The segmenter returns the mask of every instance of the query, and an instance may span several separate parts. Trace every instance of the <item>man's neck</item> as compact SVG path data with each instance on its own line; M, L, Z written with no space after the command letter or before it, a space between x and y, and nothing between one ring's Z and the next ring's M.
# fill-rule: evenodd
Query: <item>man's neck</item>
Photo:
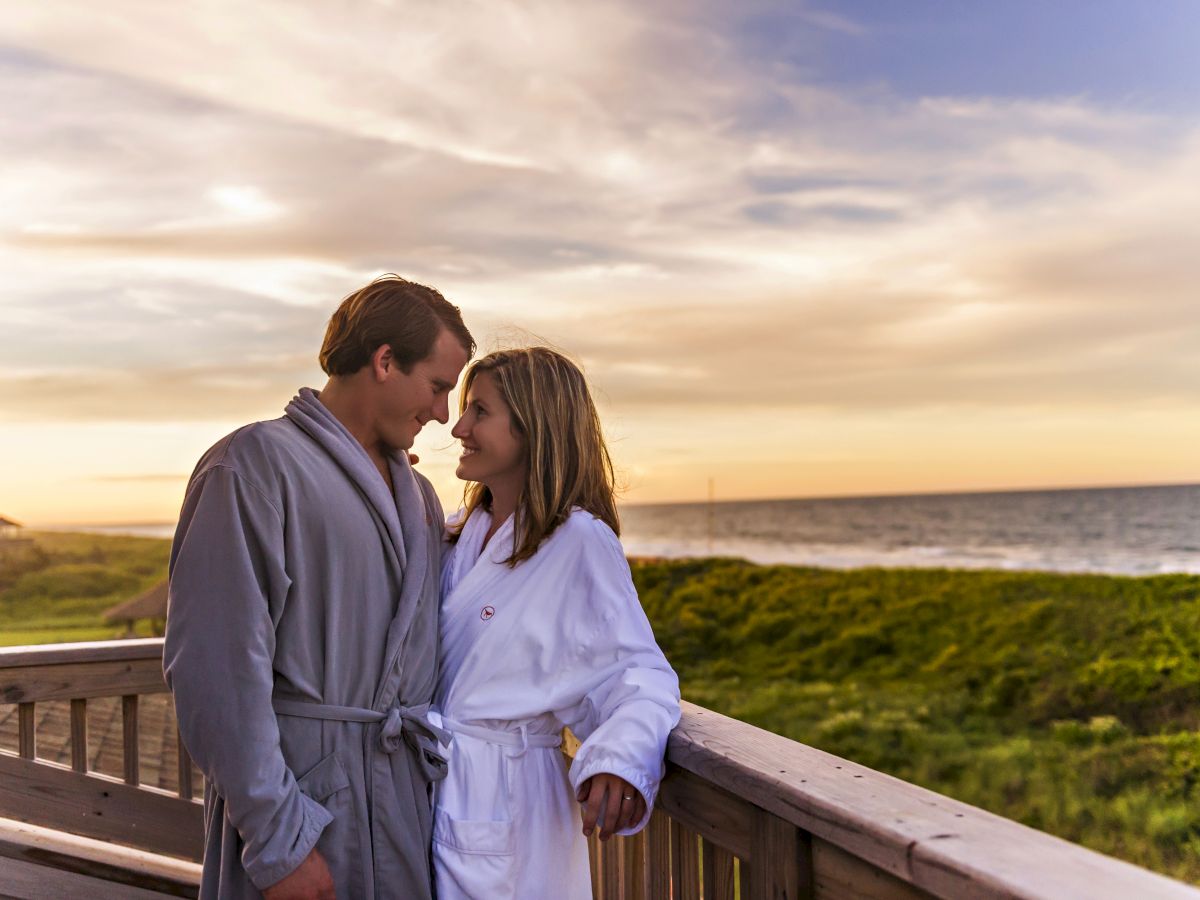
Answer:
M318 401L340 422L361 445L375 464L384 480L391 486L391 478L388 463L388 454L372 424L372 413L368 403L353 383L353 379L358 377L357 373L351 376L331 377L317 396Z

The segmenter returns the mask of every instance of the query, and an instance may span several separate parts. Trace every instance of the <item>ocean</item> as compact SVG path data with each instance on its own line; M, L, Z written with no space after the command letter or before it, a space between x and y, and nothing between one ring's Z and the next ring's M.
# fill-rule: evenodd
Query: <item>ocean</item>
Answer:
M630 556L680 557L714 555L741 557L760 563L783 563L842 568L869 566L979 568L1142 575L1173 572L1200 573L1200 485L998 492L627 506L622 509L623 543Z
M731 556L758 562L844 568L868 566L982 568L1123 574L1200 573L1200 485L1022 491L622 506L623 543L629 555L658 557ZM170 537L173 524L152 523L141 525L79 526L74 530Z

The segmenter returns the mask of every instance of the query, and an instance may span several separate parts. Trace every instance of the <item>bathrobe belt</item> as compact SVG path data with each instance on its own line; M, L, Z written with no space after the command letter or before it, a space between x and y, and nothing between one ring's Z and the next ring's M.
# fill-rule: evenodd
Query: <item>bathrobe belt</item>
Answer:
M364 708L323 704L302 700L274 697L272 703L277 714L282 715L324 720L370 724L382 723L379 735L379 748L389 754L398 751L403 744L409 748L424 779L429 783L445 778L447 770L447 759L438 745L449 745L451 737L447 731L432 724L428 718L430 703L411 706L394 705L386 713Z
M529 733L527 725L521 725L518 729L510 730L498 729L458 722L443 716L441 720L443 727L455 735L465 735L490 743L515 749L519 751L513 756L521 756L529 747L546 748L556 748L562 745L562 733Z

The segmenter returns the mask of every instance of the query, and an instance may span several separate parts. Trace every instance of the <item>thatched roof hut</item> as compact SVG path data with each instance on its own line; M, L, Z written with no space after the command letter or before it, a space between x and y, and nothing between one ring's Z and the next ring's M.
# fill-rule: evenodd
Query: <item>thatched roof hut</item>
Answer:
M168 581L165 579L145 592L105 611L103 620L109 624L125 623L127 631L133 633L135 621L142 619L151 619L154 633L161 634L167 611Z

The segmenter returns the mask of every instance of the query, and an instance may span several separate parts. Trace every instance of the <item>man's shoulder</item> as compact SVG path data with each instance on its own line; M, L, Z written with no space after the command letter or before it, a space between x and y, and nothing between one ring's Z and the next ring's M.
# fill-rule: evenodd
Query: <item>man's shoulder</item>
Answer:
M440 528L445 519L444 512L440 500L430 479L413 468L413 476L426 504L431 516L435 517Z
M252 423L241 427L221 438L202 456L193 475L193 480L213 468L222 467L247 475L277 467L298 438L298 429L284 417L277 419Z

